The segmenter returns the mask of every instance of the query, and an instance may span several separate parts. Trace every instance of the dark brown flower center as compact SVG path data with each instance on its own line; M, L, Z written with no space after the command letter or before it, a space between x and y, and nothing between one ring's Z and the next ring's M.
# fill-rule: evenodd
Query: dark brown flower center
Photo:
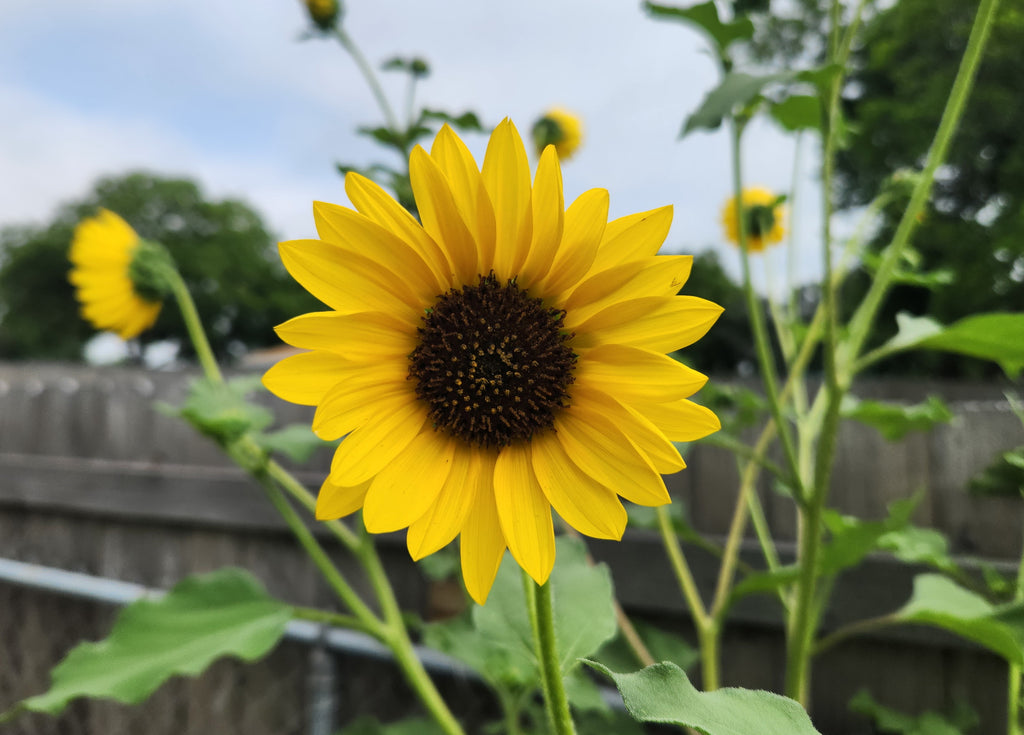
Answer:
M546 307L541 299L532 297L512 280L502 286L493 273L480 277L478 285L445 292L423 318L417 347L410 355L409 378L416 381L416 393L427 405L434 427L477 447L501 448L551 427L559 409L568 405L567 387L572 383L576 356L568 344L572 336L563 329L565 312Z

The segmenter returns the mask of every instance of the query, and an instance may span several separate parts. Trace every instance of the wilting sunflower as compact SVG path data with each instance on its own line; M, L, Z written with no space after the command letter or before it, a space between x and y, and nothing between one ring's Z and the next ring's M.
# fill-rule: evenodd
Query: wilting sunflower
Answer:
M582 123L576 115L562 108L552 108L534 123L531 133L536 150L539 155L548 145L553 145L560 160L568 160L582 144L583 132Z
M134 338L154 323L161 309L160 295L153 288L147 288L144 267L140 267L152 245L143 241L126 221L109 210L101 209L97 215L82 221L76 228L69 254L73 267L69 274L69 279L76 289L76 297L80 303L82 316L98 329L113 331L126 340Z
M664 354L698 340L719 316L721 307L700 298L676 295L691 270L691 256L655 256L670 226L670 207L607 221L608 191L588 190L565 210L558 156L551 145L543 151L532 187L526 152L516 128L506 119L492 133L481 171L463 143L448 126L440 131L429 153L418 147L411 154L410 175L422 226L374 182L350 172L345 189L356 210L317 202L313 211L320 239L285 242L279 248L289 273L332 310L303 315L277 327L282 340L310 351L286 358L266 372L264 385L287 401L317 406L312 429L324 439L343 438L317 500L317 518L338 518L362 508L366 529L377 534L408 528L407 546L416 560L460 537L463 577L474 600L484 603L506 547L538 584L546 581L555 559L552 508L572 527L595 538L620 539L627 517L618 496L649 507L671 502L661 476L685 467L671 440L692 441L720 428L714 413L687 400L707 379Z
M750 252L762 251L768 246L781 242L785 234L783 223L785 208L778 202L780 196L765 188L759 187L743 188L742 197L746 219L747 247ZM736 197L730 197L723 208L721 215L721 220L727 240L735 245L739 246L740 238L737 217Z

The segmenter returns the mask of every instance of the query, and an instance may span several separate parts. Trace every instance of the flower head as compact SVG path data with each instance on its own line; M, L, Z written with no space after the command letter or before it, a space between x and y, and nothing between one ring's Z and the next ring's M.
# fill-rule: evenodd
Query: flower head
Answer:
M338 0L304 0L304 4L307 10L309 16L314 25L321 31L331 31L335 26L341 13L341 7Z
M779 203L779 196L766 188L758 187L748 187L742 191L743 208L746 216L747 249L752 252L762 251L768 246L781 242L785 234L783 223L786 209ZM740 238L737 215L736 197L730 197L722 209L721 220L727 240L735 245L739 246Z
M535 122L531 132L537 153L540 154L546 146L553 145L559 158L563 160L569 159L581 145L583 136L582 123L577 116L561 108L554 108L549 110L539 119Z
M73 266L68 278L76 289L76 297L80 303L82 316L98 329L113 331L126 340L134 338L154 323L161 309L161 301L167 290L161 271L168 258L160 246L142 240L123 218L102 208L97 215L82 221L76 228L69 254Z
M556 148L545 148L532 183L526 151L515 127L507 119L493 131L481 169L451 127L441 129L429 153L418 146L410 157L411 180L422 226L374 182L351 172L345 189L356 210L317 202L313 211L320 239L281 243L282 260L292 275L332 310L299 316L277 328L282 340L310 351L283 359L264 375L265 386L284 399L317 407L312 429L325 440L343 437L316 503L319 519L339 518L362 508L365 527L375 533L406 529L409 552L418 560L460 537L463 577L474 600L485 601L506 547L537 582L545 582L554 562L553 508L567 524L592 537L620 539L627 521L620 497L649 507L670 502L662 476L685 467L672 441L692 441L720 428L714 413L687 400L707 379L665 354L698 340L719 316L721 307L697 297L676 295L691 269L691 256L655 256L672 221L669 206L607 222L608 192L588 190L566 209Z

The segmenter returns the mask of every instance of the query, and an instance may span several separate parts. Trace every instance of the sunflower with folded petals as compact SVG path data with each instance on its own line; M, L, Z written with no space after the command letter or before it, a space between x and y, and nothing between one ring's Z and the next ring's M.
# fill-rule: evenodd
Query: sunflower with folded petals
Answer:
M779 202L781 197L770 190L762 187L748 187L743 189L742 199L745 216L745 228L747 236L747 249L752 252L763 251L767 247L781 242L785 234L783 222L785 215L785 209ZM721 220L727 240L736 246L740 246L740 238L737 214L736 197L730 197L723 208L721 215Z
M690 255L655 256L672 221L669 207L607 221L608 192L588 190L566 209L557 154L551 145L543 151L532 183L527 153L513 124L506 120L493 131L481 168L455 133L446 125L428 152L418 146L412 153L409 172L422 225L371 180L350 172L345 190L355 209L317 202L314 215L320 239L285 242L279 248L288 272L332 310L299 316L277 327L283 341L309 351L283 359L264 375L264 385L283 399L317 407L312 429L325 440L343 437L317 500L317 518L333 520L362 508L364 525L373 534L407 529L407 547L416 560L460 539L463 577L473 599L484 603L506 548L539 585L547 580L555 555L552 509L581 534L619 540L628 519L620 498L651 507L671 502L662 477L685 467L673 441L692 441L720 428L714 413L688 400L707 379L665 354L698 340L719 316L721 307L697 297L676 295L692 269Z
M165 289L159 273L154 273L152 265L165 262L159 246L142 240L128 223L111 211L102 208L97 215L82 221L76 228L69 254L73 266L68 278L75 287L77 300L81 303L81 315L97 329L113 331L126 340L136 337L155 322L160 312Z

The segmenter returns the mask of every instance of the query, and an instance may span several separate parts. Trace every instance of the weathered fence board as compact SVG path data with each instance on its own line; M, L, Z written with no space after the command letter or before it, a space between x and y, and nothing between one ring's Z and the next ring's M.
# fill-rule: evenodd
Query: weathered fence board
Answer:
M153 411L153 401L181 402L188 375L64 366L0 364L0 556L167 588L186 574L234 564L251 569L280 597L304 604L330 606L333 601L256 486L184 423ZM957 551L1008 561L1020 558L1021 506L1018 500L967 496L964 483L999 451L1024 443L1024 432L996 387L881 383L863 388L862 395L918 401L931 391L953 400L956 423L891 444L866 426L844 425L837 452L831 500L844 512L879 518L892 500L927 490L915 520L947 532ZM869 685L878 699L899 709L935 708L961 694L986 716L983 732L999 731L1005 675L998 661L962 642L927 631L900 629L845 643L818 660L815 720L827 735L862 733L867 729L845 711L846 700L859 688ZM305 720L298 694L306 669L299 653L286 651L256 668L221 664L199 682L174 684L138 712L108 704L81 704L57 722L32 717L17 726L16 733L214 732L299 733ZM0 585L0 706L45 686L46 672L74 640L102 635L112 616L106 608ZM623 543L594 542L593 553L611 564L620 598L630 610L686 631L683 602L655 536L631 531ZM781 684L780 613L769 597L738 604L722 651L725 681L777 689ZM731 453L698 445L687 455L688 469L669 480L673 494L684 502L692 525L713 537L726 533L737 489L737 467ZM913 570L879 558L843 577L824 623L827 628L896 608L908 597ZM430 590L408 560L401 534L381 541L404 606L429 615ZM361 674L370 671L389 691L395 679L378 664L346 662L355 676L347 683L349 715L384 700L383 711L397 713L395 698L375 699L376 687ZM784 556L790 553L795 526L792 503L762 478L758 489ZM695 577L702 590L710 592L717 568L714 558L691 549ZM312 411L264 397L283 423L310 421ZM315 490L330 464L327 450L302 470L299 477ZM475 688L465 705L478 714L490 706ZM756 565L756 548L749 542L743 556ZM339 556L343 568L355 566Z

